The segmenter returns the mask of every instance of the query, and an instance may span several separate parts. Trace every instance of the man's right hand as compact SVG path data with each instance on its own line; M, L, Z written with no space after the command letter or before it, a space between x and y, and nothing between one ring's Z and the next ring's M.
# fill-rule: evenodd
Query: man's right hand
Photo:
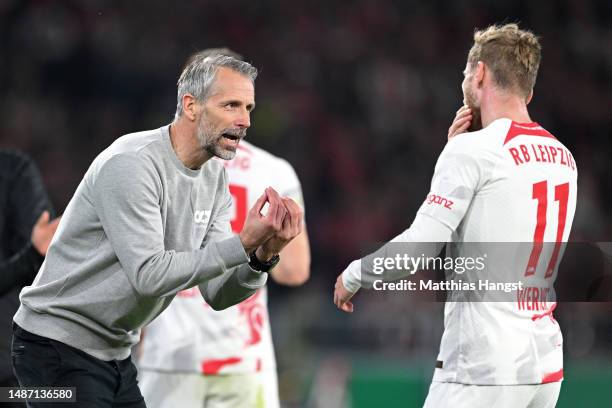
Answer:
M274 235L282 229L284 217L287 211L282 200L276 191L272 188L268 187L247 214L243 228L239 235L241 242L247 253L251 253L255 249L266 242ZM269 204L268 210L265 216L260 213L267 201Z
M472 111L467 105L463 105L457 112L455 117L448 131L448 140L459 134L467 132L471 124L473 117Z

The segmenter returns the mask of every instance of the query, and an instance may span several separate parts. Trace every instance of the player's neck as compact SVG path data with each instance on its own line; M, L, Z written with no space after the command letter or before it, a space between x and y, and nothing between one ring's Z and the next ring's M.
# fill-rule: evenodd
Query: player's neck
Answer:
M493 94L483 100L481 106L481 119L483 128L487 126L494 121L501 118L506 118L519 123L528 123L532 121L529 115L525 101L522 97L516 95L500 94Z
M170 138L173 149L180 161L189 169L198 169L207 161L212 157L206 150L203 150L198 140L196 130L179 118L170 125Z

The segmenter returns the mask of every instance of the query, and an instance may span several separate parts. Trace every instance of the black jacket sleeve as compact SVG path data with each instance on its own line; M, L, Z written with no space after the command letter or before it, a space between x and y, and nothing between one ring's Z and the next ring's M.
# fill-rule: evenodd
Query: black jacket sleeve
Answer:
M21 287L30 284L41 265L44 258L38 252L29 241L20 251L4 262L0 263L0 297L16 287Z
M0 210L4 219L2 235L0 242L4 256L0 261L0 296L15 287L20 287L31 283L44 259L36 250L30 241L33 226L44 210L52 211L39 171L32 160L20 153L1 151L0 156L0 169L2 173L0 190L6 197Z

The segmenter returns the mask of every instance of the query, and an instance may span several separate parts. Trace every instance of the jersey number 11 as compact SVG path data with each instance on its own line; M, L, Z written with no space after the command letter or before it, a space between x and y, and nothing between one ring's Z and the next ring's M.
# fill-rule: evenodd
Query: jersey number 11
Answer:
M525 276L529 276L534 274L541 254L547 221L547 212L548 202L547 198L548 192L548 184L546 180L533 184L533 189L532 198L538 201L537 210L537 221L534 235L532 251L525 272ZM558 222L554 250L546 270L545 278L551 277L554 271L557 262L564 231L566 220L569 192L569 183L564 183L555 186L555 195L554 199L559 202Z

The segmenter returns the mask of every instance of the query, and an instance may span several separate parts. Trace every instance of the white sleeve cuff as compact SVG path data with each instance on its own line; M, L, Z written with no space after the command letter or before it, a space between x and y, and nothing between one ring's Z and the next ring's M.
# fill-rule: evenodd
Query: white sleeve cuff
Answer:
M361 287L361 259L351 262L349 265L342 273L342 281L345 289L352 293L357 292Z

